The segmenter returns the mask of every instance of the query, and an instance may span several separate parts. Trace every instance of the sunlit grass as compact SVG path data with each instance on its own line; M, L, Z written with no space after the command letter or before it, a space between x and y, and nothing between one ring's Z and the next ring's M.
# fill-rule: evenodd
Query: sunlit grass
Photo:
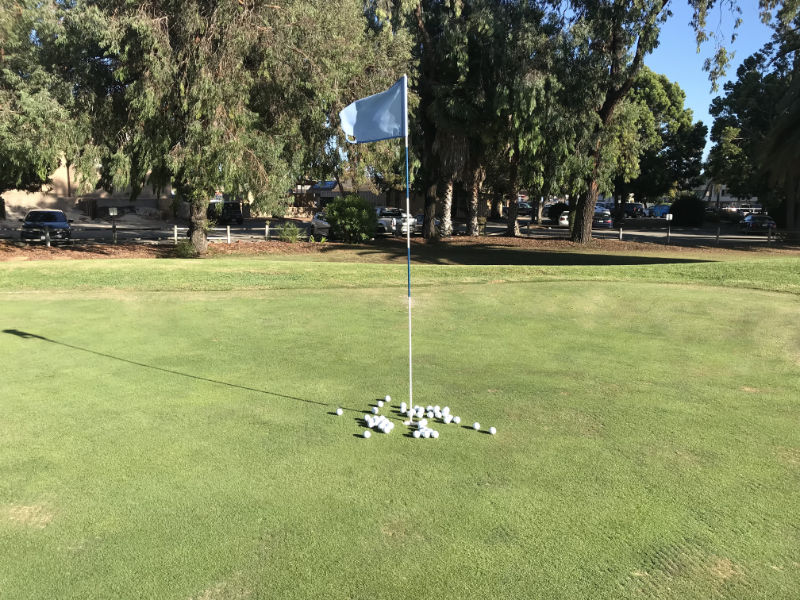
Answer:
M443 424L438 441L405 438L401 422L391 435L362 440L360 417L379 395L407 399L407 327L403 267L227 258L201 261L105 261L0 265L0 365L0 594L13 598L644 598L794 598L800 586L800 497L798 280L796 260L596 267L417 267L414 311L415 399L424 404L448 405L467 422L498 427L497 437Z

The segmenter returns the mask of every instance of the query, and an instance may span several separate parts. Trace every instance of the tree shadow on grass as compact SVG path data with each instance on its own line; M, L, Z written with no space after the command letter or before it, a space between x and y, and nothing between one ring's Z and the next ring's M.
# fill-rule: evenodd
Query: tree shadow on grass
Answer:
M486 241L481 243L466 243L458 237L451 241L441 241L437 243L427 243L416 240L411 249L412 262L419 264L444 265L467 265L480 266L495 265L534 266L616 266L715 262L711 260L659 256L644 254L629 254L602 252L577 252L540 248L521 247ZM378 240L370 244L353 246L340 244L327 245L321 249L322 254L339 250L353 250L360 256L368 259L372 256L391 262L405 262L407 255L405 240L387 238Z
M124 358L55 340L39 335L15 329L4 329L3 333L16 336L23 339L35 339L40 340L64 347L88 353L140 367L209 383L271 396L320 406L332 406L327 403L279 393L204 377L139 362ZM341 406L342 409L352 412L363 412L357 409Z

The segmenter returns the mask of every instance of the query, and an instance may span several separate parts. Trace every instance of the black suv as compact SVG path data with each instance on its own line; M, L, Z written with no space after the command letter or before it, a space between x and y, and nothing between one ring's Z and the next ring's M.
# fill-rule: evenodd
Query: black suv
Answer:
M207 212L207 218L213 220L218 224L228 224L235 223L241 225L243 222L242 206L240 201L226 199L222 201L210 201Z
M70 242L72 237L71 220L68 220L64 212L60 210L50 209L37 209L29 212L24 219L20 219L22 226L20 230L20 240L30 242L39 241L46 242L48 234L51 242Z
M645 216L644 207L642 203L626 203L624 209L626 218L639 218Z

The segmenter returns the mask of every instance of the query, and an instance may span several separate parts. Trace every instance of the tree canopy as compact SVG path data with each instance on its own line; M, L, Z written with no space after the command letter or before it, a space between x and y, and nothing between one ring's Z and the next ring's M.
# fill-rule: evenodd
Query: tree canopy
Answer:
M191 205L191 236L199 252L205 249L206 205L217 191L249 198L261 211L281 211L295 182L318 178L370 180L381 190L400 187L403 177L402 149L392 141L362 146L346 145L339 130L338 111L353 100L383 90L405 72L411 77L412 180L426 198L426 236L436 235L433 216L444 200L444 233L449 232L449 201L457 184L469 191L470 232L476 234L483 190L510 204L508 234L517 235L515 199L522 188L537 196L563 192L575 199L574 241L591 239L591 216L599 193L626 190L648 199L689 187L698 175L704 125L693 122L679 86L644 68L644 57L657 46L662 23L670 17L669 0L622 2L608 0L342 0L333 11L325 0L283 0L277 4L246 0L16 0L0 9L0 189L40 186L62 158L79 173L80 184L130 190L134 198L145 185L173 189ZM791 166L798 149L786 137L797 129L797 88L794 62L796 1L759 0L762 12L782 36L779 54L751 58L739 80L717 104L711 167L731 178L733 187L796 186ZM765 120L743 114L735 98L770 93L777 113ZM693 26L701 43L715 36L706 24L710 8L724 4L713 0L687 0L694 10ZM718 44L716 60L708 63L712 79L722 76L727 58L725 44Z

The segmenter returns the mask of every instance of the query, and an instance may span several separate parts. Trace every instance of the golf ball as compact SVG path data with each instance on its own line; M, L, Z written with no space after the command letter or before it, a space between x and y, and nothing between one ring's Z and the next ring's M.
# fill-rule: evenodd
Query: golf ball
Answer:
M343 413L343 409L341 408L337 408L336 411L335 410L337 416L341 416Z
M431 430L427 429L423 429L425 430L422 430L422 436L427 439L430 438L431 434Z
M364 430L363 435L364 438L370 438L371 436L371 432L368 428L367 430Z
M382 407L384 406L384 402L380 400L376 402L378 407Z
M402 413L406 413L407 409L407 406L405 402L402 402L400 405L400 412Z
M453 419L452 415L448 414L445 414L444 417L444 422L447 424L451 423Z
M452 419L455 424L460 424L461 420L460 416L454 416L453 419Z
M420 429L424 429L427 425L428 421L425 419L420 419L422 420L418 421L418 426Z
M449 406L446 406L441 409L442 414L447 415L450 413L450 409Z
M496 428L494 427L490 427L489 432L491 435L495 435L496 433Z
M421 434L420 430L414 430L412 434L414 438L418 439L420 438Z
M372 409L372 413L376 415L377 415L379 411L378 407L373 407Z
M480 429L480 424L479 422L475 422L472 427L473 427L474 430L479 431Z
M391 397L390 395L386 395L384 399L386 403L390 403L391 401Z
M431 433L431 437L435 439L436 439L439 437L439 433L437 430L433 430Z

